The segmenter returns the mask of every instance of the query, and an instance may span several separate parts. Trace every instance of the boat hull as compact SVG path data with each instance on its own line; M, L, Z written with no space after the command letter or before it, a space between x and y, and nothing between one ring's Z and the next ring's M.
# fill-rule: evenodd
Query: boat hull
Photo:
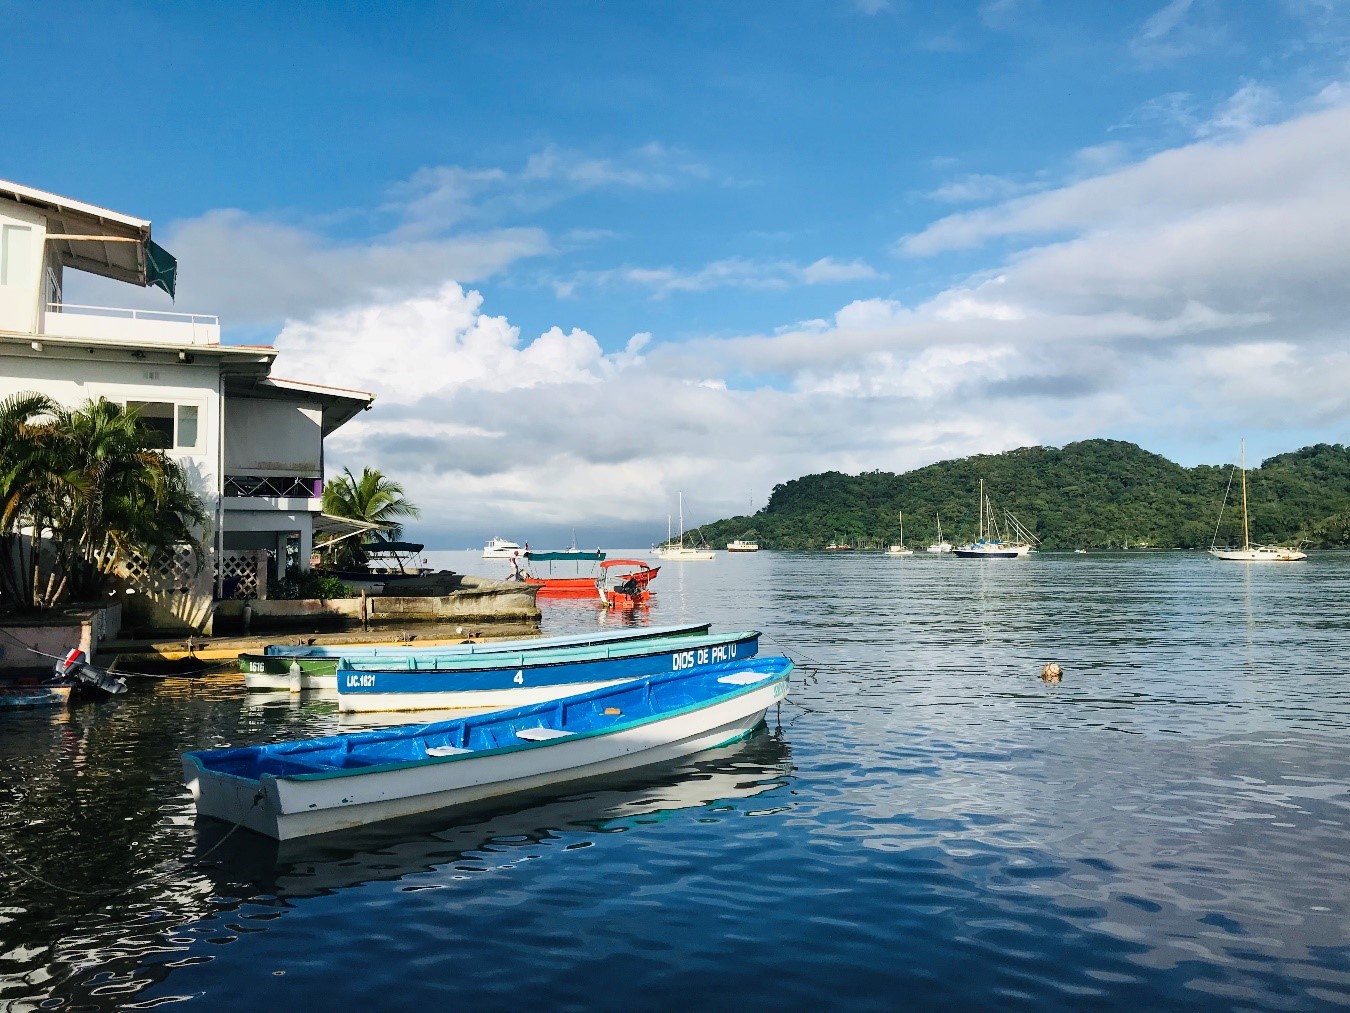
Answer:
M674 548L676 549L658 549L656 553L657 557L665 561L710 561L715 559L715 550L685 549Z
M1263 547L1247 549L1227 550L1210 549L1209 554L1220 560L1243 562L1286 562L1303 561L1307 559L1307 554L1297 549L1282 547Z
M339 712L398 711L504 707L544 701L658 674L699 669L756 656L758 649L759 633L734 633L693 638L669 638L644 644L618 644L577 651L573 657L563 658L541 651L491 659L489 664L472 668L470 664L439 668L376 669L369 667L341 667L337 675ZM690 639L688 646L678 641Z
M256 779L211 768L211 753L183 755L184 776L200 815L226 820L279 840L294 839L442 809L672 760L739 740L760 724L767 709L787 696L791 662L766 670L753 685L732 684L717 698L664 713L657 712L629 724L508 745L497 748L424 757L413 761L372 766L354 750L347 761L355 766L310 773L261 773ZM449 722L411 728L410 735L420 737L424 752L436 729L461 724ZM487 717L499 724L528 723L530 708ZM577 698L551 708L604 706L604 693L595 699ZM658 679L645 685L649 698ZM730 672L739 666L722 666Z
M710 623L700 623L537 638L521 638L473 643L431 644L415 647L400 645L377 646L347 645L303 647L269 646L264 653L240 653L239 662L248 689L285 691L291 689L290 665L297 662L301 669L301 690L337 690L336 676L339 660L370 661L381 659L405 662L410 657L439 656L475 656L612 643L623 643L673 636L692 636L708 633ZM591 596L597 594L592 583Z

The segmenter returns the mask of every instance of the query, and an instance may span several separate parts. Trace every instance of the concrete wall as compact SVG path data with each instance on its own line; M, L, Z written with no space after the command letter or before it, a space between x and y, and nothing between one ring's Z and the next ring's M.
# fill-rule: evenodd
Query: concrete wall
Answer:
M4 635L0 637L0 671L24 672L51 669L55 661L42 655L61 657L74 646L84 650L91 660L103 641L116 638L120 631L121 606L115 605L111 607L87 610L72 609L64 610L53 616L21 625L0 625ZM33 653L25 647L42 653Z
M522 623L537 627L541 617L535 598L535 589L518 583L465 576L458 590L448 595L419 597L382 595L368 597L366 601L368 623L384 627L422 623L448 623L482 625L497 623ZM249 606L251 631L279 630L334 629L360 627L362 619L360 598L322 600L226 601L217 605L213 631L216 635L242 630L245 604Z

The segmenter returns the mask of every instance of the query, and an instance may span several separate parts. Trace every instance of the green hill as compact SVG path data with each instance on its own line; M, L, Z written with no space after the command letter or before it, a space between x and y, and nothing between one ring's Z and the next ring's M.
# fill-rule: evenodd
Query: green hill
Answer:
M1241 495L1235 470L1226 465L1185 468L1128 442L1098 439L1054 447L1027 447L1005 453L940 462L902 475L876 471L853 476L835 472L805 476L776 486L766 507L751 516L734 517L701 526L701 534L718 547L735 538L752 537L770 549L819 549L841 537L860 549L898 542L902 509L906 543L917 548L936 540L936 516L941 515L943 536L956 543L974 538L977 521L977 487L981 477L996 511L1011 511L1051 549L1135 546L1208 548L1231 477L1232 484L1218 537L1219 543L1241 543ZM1301 540L1315 547L1350 546L1350 449L1341 445L1320 444L1270 458L1247 474L1251 538L1254 543L1286 544Z

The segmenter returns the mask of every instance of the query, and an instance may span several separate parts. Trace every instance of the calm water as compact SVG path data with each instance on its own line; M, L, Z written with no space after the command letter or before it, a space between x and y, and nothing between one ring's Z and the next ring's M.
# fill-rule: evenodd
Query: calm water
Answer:
M59 714L0 712L0 1008L139 1009L182 1001L206 1008L273 1007L301 999L316 1008L587 1008L1161 1008L1315 1009L1350 1004L1350 554L1319 554L1303 565L1245 567L1190 553L1042 557L1010 562L765 553L662 566L650 622L711 619L719 629L761 628L765 650L801 660L790 699L750 741L680 764L555 795L282 849L243 832L197 831L177 760L183 749L315 735L341 727L332 700L247 694L234 676L141 685L119 700ZM545 631L561 633L616 621L584 603L545 607ZM448 552L432 562L479 574L503 565ZM1037 678L1049 660L1065 668L1059 686Z

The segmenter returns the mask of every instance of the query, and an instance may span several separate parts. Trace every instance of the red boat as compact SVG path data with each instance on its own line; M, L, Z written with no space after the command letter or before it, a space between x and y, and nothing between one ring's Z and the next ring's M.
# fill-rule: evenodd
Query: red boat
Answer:
M659 571L659 567L652 567L646 561L631 559L617 559L601 562L602 577L594 584L607 607L618 609L645 607L650 597L648 586Z

